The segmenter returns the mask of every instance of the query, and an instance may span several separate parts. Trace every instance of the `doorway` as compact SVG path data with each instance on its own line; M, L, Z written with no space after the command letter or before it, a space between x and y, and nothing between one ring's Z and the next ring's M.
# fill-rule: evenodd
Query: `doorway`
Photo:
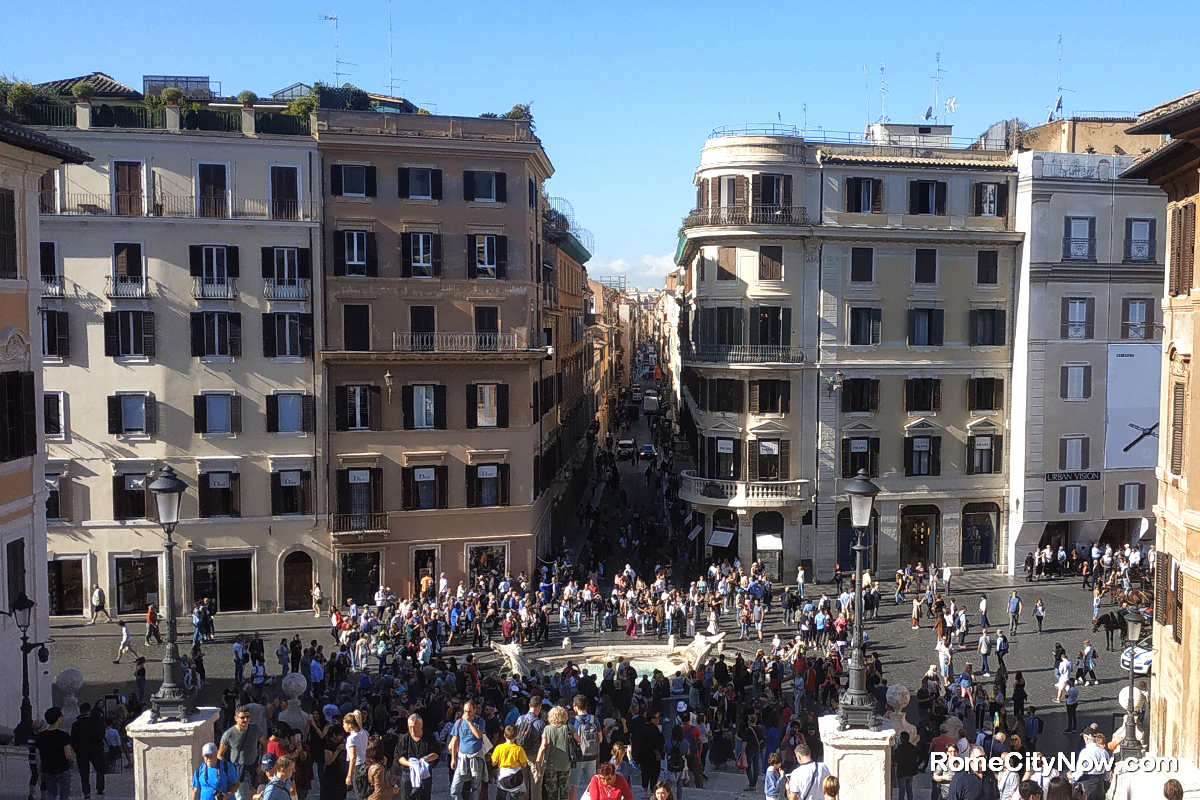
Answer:
M192 562L192 597L194 601L206 598L216 598L218 612L249 611L253 609L253 575L252 558L248 556L235 556Z
M964 506L963 513L961 550L962 554L962 566L967 567L989 567L995 565L995 544L999 521L999 505L995 503L969 503Z
M381 557L378 551L357 551L340 553L341 581L341 597L336 598L335 603L339 605L348 598L359 604L373 604L374 596L380 584L380 567Z
M70 559L68 560L53 560L48 563L49 614L53 616L82 615L84 608L84 598L83 559Z
M711 559L719 563L728 563L732 565L734 561L738 559L738 522L736 513L729 510L722 509L713 512L713 529L709 539Z
M150 604L159 604L159 559L155 557L142 557L140 558L116 558L114 564L116 573L117 613L122 614L144 614Z
M899 569L909 565L915 566L918 561L928 564L938 564L940 536L940 508L932 505L905 506L901 512Z
M782 513L771 511L756 513L752 522L754 538L754 558L762 561L764 574L774 583L783 583L783 565L782 561L784 521Z
M835 565L847 574L853 573L855 566L855 554L853 548L856 536L851 520L849 508L844 508L839 511L837 519L837 559ZM878 547L879 515L873 509L870 522L864 536L863 543L866 547L863 556L863 571L870 571L877 558ZM806 574L813 575L812 571L806 567Z
M414 573L413 594L420 592L423 585L423 581L427 576L430 580L429 589L425 595L428 600L431 594L437 591L436 585L437 579L436 564L437 550L432 548L414 550Z
M283 566L283 599L285 611L302 610L310 610L312 606L312 598L311 593L314 580L312 558L306 553L302 551L295 551L285 558Z

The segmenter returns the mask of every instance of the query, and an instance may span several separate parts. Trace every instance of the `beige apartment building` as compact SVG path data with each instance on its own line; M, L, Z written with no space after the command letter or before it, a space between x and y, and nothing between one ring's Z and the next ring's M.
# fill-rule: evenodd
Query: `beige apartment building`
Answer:
M1027 554L1042 546L1088 549L1095 543L1117 547L1128 541L1152 541L1160 431L1158 421L1161 356L1161 303L1165 255L1165 203L1162 190L1143 181L1118 178L1137 152L1159 145L1163 137L1124 134L1132 119L1058 120L1023 134L1023 143L1040 142L1044 148L1017 152L1016 228L1026 235L1019 268L1014 332L1010 456L1006 469L1009 487L1007 566L1010 574L1021 573Z
M549 549L552 507L542 463L563 393L556 345L542 341L557 312L545 311L541 187L553 169L528 121L321 110L316 114L327 258L323 272L325 336L319 341L329 419L322 450L328 467L329 517L339 598L369 599L380 584L410 596L424 577L445 574L451 587L534 570Z
M34 653L22 656L19 628L10 613L22 597L35 602L28 634L32 642L46 642L50 633L46 595L46 490L43 480L45 452L41 433L48 420L43 412L37 310L40 303L38 185L42 174L64 163L81 164L91 159L86 152L19 124L8 107L0 104L0 572L4 577L0 604L0 668L8 678L0 686L0 717L6 726L15 726L20 718L22 659L26 658L30 674L30 698L35 713L51 704L51 666L39 663Z
M811 576L828 579L837 564L850 568L853 537L842 482L863 468L881 488L869 554L870 566L884 571L919 562L984 567L999 563L1005 498L1004 464L1014 271L1021 235L1013 229L1014 169L1003 149L952 139L950 126L908 126L874 125L854 143L806 140L794 128L718 129L705 145L696 177L697 207L687 218L677 261L683 268L684 310L679 332L685 405L680 425L699 458L699 469L682 474L680 497L693 505L707 538L706 558L762 558L776 574L790 578L798 564Z
M52 615L85 615L93 584L105 589L112 612L141 617L150 603L162 605L163 541L147 479L168 463L188 484L175 537L181 543L176 585L184 615L194 600L213 597L220 612L265 612L307 609L313 580L328 580L329 542L317 524L317 377L313 352L321 332L314 313L313 265L322 263L319 224L320 177L306 119L292 118L291 134L273 133L283 101L264 101L255 109L217 96L196 78L180 84L190 96L203 98L201 110L147 109L139 91L98 74L87 76L99 91L91 103L77 104L66 119L40 112L53 134L94 154L95 162L47 171L40 181L40 301L43 331L39 352L45 384L48 508L48 604ZM68 95L75 78L47 85Z

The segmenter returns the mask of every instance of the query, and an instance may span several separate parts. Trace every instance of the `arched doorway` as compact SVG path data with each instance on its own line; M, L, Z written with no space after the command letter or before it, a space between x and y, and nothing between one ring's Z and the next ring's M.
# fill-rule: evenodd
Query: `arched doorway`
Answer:
M963 567L974 567L995 566L996 543L1000 510L997 503L969 503L963 506L961 548Z
M916 566L917 562L923 562L927 567L931 564L936 565L940 551L940 509L934 505L909 505L901 509L901 517L898 568L902 569L909 565Z
M838 533L837 544L837 557L836 564L848 575L852 575L855 565L853 546L855 541L855 532L851 524L850 508L844 508L838 513L837 522ZM869 526L864 537L864 543L867 548L864 554L863 570L870 570L877 559L879 523L879 513L873 510Z
M285 557L283 567L283 603L285 611L302 610L311 609L312 605L311 592L313 584L313 560L305 551L295 551Z
M779 512L769 511L756 513L753 519L754 549L754 558L762 560L765 575L775 583L782 583L783 579L782 569L784 518Z
M713 530L709 540L712 559L718 562L728 561L731 566L738 557L738 520L735 512L725 509L721 509L713 512Z

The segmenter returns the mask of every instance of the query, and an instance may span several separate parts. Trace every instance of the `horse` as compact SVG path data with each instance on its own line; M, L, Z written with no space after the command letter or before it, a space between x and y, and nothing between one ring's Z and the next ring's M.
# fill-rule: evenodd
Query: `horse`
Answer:
M1093 622L1092 632L1097 632L1103 626L1106 634L1107 651L1112 651L1114 647L1114 633L1120 631L1122 643L1127 637L1127 627L1124 614L1118 611L1111 611L1097 617Z

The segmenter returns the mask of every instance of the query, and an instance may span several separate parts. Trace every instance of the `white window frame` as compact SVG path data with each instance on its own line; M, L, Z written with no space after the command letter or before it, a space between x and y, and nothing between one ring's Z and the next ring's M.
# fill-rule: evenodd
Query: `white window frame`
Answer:
M274 251L274 279L277 285L295 286L299 280L298 257L298 247L275 246Z
M436 386L432 384L414 384L413 389L413 421L414 429L423 430L436 429Z
M873 207L875 178L859 178L859 213L872 213Z
M348 164L341 165L342 179L342 196L355 197L366 197L366 179L367 169L366 165ZM348 190L348 182L347 178L351 171L357 171L353 174L360 175L362 190L357 192Z
M433 170L429 168L409 168L409 190L408 199L419 199L432 200L432 174ZM414 179L417 173L423 173L427 176L428 184L428 188L426 194L418 194L414 189Z
M231 437L235 435L232 426L232 392L201 392L205 402L206 417L205 422L205 437ZM214 430L213 423L213 413L214 407L219 407L223 401L226 424L225 430Z
M1068 339L1086 339L1087 298L1068 298Z
M352 277L365 277L367 273L367 230L348 229L340 232L344 239L345 275ZM351 271L351 267L355 267L355 271Z
M141 196L142 204L141 215L146 215L148 210L149 196L148 171L145 159L115 158L109 158L109 183L110 207L115 214L117 207L117 197L115 163L140 163ZM64 177L62 171L56 171L56 203L61 209L61 183ZM196 195L199 195L198 170L196 176Z
M305 393L296 391L280 391L274 393L277 400L277 434L300 434L304 433L303 409ZM295 405L295 427L287 428L284 423L285 419L284 413L285 399L288 405Z
M363 384L347 385L347 430L370 430L370 386Z
M1148 301L1144 299L1130 299L1128 303L1127 338L1141 340L1149 338L1148 333L1147 319Z
M994 183L981 183L980 204L980 215L986 217L994 217L998 216L998 205L999 185Z
M276 328L276 358L296 358L302 356L300 341L300 314L296 312L277 312L275 320ZM291 335L294 327L295 335L294 342Z
M1144 508L1140 500L1143 485L1135 482L1133 483L1126 483L1121 485L1121 490L1123 494L1123 507L1125 511L1140 510Z
M477 384L477 397L476 420L477 427L484 428L493 428L498 427L498 384Z
M719 183L718 194L718 204L720 208L728 208L734 206L735 189L737 176L733 175L723 175L718 178Z
M432 252L433 232L412 232L410 236L410 255L413 277L433 277L433 256Z
M1066 400L1084 400L1084 381L1085 365L1069 365L1064 365L1067 369L1067 383Z
M910 470L913 476L931 476L932 464L932 437L927 435L912 436L912 460L910 466Z
M205 311L202 318L205 354L205 358L231 358L230 327L230 318L228 312L214 311ZM213 346L210 348L210 339Z
M56 434L44 433L45 439L55 441L61 441L66 439L66 433L68 429L66 415L66 392L62 391L43 391L43 397L57 397L58 413L60 431ZM45 422L43 419L43 433L45 430Z
M209 285L227 285L229 278L227 260L227 248L223 245L203 245L201 250L202 256L202 282Z
M496 251L497 237L493 234L476 234L476 251L475 255L476 265L476 277L483 279L497 279L497 266Z
M129 392L116 394L121 400L121 436L147 436L146 413L146 400L148 395L143 392ZM133 405L140 404L141 426L137 428L131 428L127 421L129 417L127 411Z
M1078 484L1069 484L1062 487L1064 494L1063 513L1073 514L1082 513L1086 510L1082 502L1082 492L1083 486Z
M476 507L499 507L500 501L499 468L497 464L482 464L477 466L476 477ZM493 489L493 497L491 502L484 502L485 486Z
M205 161L196 161L194 168L194 192L197 216L203 216L200 175L200 166L222 166L225 170L225 184L224 201L226 205L224 217L205 217L209 218L228 218L233 214L232 199L232 191L233 183L232 166L230 162ZM147 179L144 175L143 182Z
M474 201L479 202L496 202L496 189L497 181L495 171L476 171L473 178L474 196ZM490 196L481 193L481 176L487 176L490 181Z
M413 506L414 510L428 510L437 508L437 471L435 466L416 466L413 470L413 487L414 491ZM430 501L427 506L422 500L422 490L427 486L430 493Z
M973 436L974 447L971 455L973 467L973 471L977 474L993 473L994 461L994 437L991 433Z

